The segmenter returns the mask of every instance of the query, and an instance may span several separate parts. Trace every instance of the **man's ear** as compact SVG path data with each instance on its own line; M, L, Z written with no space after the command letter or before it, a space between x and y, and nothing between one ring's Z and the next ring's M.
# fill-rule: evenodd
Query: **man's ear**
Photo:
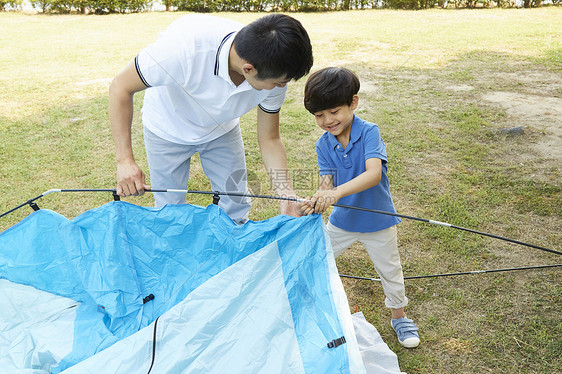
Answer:
M350 106L351 110L355 110L357 107L359 102L359 98L357 94L356 93L353 97L352 101Z
M252 64L248 63L244 63L242 69L243 67L244 74L248 74L252 72L252 70L255 70L255 68Z

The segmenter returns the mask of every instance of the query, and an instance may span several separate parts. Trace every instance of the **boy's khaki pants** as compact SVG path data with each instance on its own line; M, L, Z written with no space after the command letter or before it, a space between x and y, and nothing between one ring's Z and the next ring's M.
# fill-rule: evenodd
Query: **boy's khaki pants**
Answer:
M370 233L351 232L339 228L328 222L327 229L333 249L335 259L356 241L363 243L374 265L376 272L379 274L385 296L385 304L388 308L397 309L405 307L408 303L408 299L405 294L404 280L397 243L397 232L396 225L384 230Z

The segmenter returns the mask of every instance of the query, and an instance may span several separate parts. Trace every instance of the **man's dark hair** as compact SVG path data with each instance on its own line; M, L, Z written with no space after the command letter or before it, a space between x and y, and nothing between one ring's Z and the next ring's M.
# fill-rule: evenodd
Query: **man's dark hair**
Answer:
M242 28L234 38L234 47L237 54L257 69L257 79L261 80L284 77L289 80L293 79L297 80L310 72L313 62L312 48L308 34L300 22L290 16L279 14L271 14L257 20Z
M360 82L357 76L353 72L348 69L340 67L326 67L310 75L305 85L304 102L304 106L310 113L314 113L344 105L350 106L354 97L358 92L360 88Z

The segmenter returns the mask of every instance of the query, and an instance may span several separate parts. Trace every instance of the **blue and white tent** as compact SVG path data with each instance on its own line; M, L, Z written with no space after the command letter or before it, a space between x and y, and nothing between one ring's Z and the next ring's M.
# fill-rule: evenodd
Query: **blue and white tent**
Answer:
M217 206L171 205L158 210L117 201L86 212L71 220L49 210L38 210L0 235L0 373L16 374L79 373L354 373L365 372L346 298L320 215L297 218L282 216L238 226Z

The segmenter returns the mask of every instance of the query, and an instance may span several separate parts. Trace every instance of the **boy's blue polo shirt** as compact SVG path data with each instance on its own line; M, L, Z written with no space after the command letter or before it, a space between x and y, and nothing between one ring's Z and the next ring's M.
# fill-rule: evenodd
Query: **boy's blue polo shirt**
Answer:
M387 162L386 147L382 139L377 125L363 120L354 115L348 146L344 149L335 136L327 132L320 137L316 144L317 155L320 175L333 175L334 187L345 183L366 171L365 164L366 160L372 158L378 158L382 160L382 167L381 180L378 185L363 191L340 199L337 204L353 206L396 213L389 189L389 183L387 175ZM334 207L329 219L333 225L346 231L367 233L383 230L399 223L401 218L392 216L338 207Z

